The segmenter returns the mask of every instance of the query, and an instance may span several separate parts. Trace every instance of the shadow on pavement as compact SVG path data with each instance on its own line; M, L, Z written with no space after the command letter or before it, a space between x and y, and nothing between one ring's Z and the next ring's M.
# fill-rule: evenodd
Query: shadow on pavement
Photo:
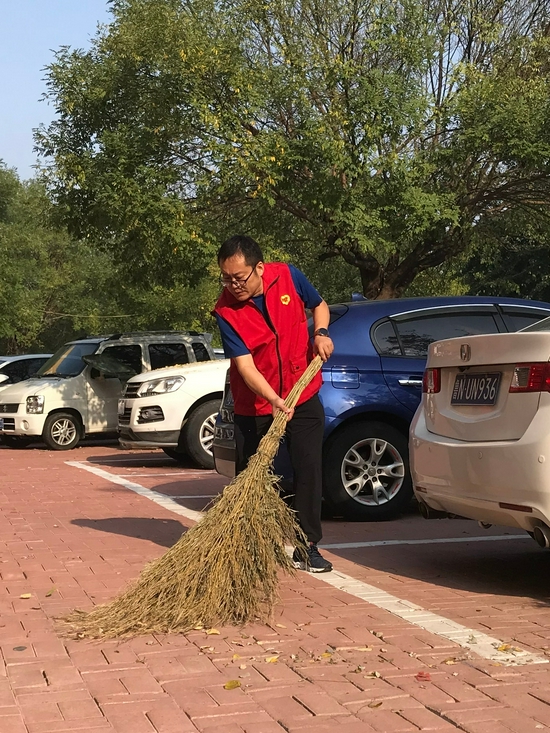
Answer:
M177 462L166 455L161 451L147 452L137 452L139 451L125 452L118 451L114 454L108 455L87 456L84 460L92 464L98 465L109 466L113 468L156 468L160 467L172 469L186 469L201 470L187 458Z
M527 534L525 541L516 539L478 542L372 547L351 550L331 549L332 553L362 566L400 578L406 578L469 593L533 599L547 606L550 602L550 591L543 579L547 577L550 569L550 552L539 549ZM502 527L502 536L506 533L517 535L522 531Z
M170 547L178 540L186 529L178 520L164 520L152 518L130 517L113 517L102 519L75 519L70 522L76 526L85 527L97 530L150 541L161 546Z

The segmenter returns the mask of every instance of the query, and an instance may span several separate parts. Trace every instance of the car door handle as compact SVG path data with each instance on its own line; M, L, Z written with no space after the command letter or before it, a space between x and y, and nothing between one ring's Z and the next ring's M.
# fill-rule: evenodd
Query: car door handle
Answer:
M420 379L408 378L410 379L399 379L398 381L401 386L422 386L423 381L424 380Z

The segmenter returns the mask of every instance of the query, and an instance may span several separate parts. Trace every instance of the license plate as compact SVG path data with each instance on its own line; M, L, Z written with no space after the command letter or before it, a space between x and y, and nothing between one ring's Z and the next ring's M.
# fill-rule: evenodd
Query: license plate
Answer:
M125 400L123 399L119 399L118 402L118 415L122 415L124 414L125 406Z
M498 372L493 373L481 373L473 374L461 373L456 376L453 390L451 398L451 405L496 405L502 373Z

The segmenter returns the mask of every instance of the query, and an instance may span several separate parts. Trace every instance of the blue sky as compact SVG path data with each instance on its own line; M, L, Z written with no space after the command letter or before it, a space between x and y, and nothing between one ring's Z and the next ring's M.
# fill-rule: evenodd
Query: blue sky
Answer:
M0 158L11 168L16 168L20 177L26 179L33 176L33 165L36 161L36 155L33 151L32 130L41 123L48 123L54 117L52 107L39 100L45 89L43 68L53 60L53 51L64 45L74 48L87 48L99 22L104 23L109 20L107 0L0 0Z

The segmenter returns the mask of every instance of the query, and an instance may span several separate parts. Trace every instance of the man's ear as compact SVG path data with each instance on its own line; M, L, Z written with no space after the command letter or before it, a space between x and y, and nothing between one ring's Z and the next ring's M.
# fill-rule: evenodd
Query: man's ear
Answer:
M263 275L265 267L264 263L260 261L256 266L256 270L258 274L261 277Z

